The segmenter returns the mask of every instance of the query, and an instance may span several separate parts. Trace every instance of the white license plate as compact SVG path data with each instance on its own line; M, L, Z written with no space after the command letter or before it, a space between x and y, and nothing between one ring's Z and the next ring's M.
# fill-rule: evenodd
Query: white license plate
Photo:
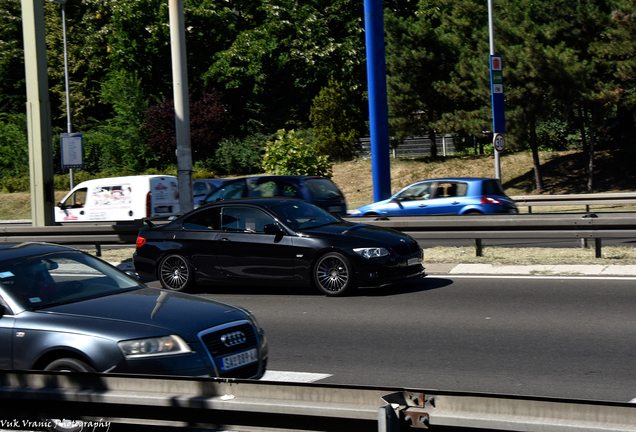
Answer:
M342 208L339 206L331 206L327 208L328 212L333 213L337 213L341 212Z
M157 206L159 207L155 207L155 213L171 213L172 211L172 207L170 206Z
M412 258L407 261L407 265L410 266L419 264L419 259L417 258Z
M253 349L221 358L221 370L226 371L248 364L258 361L258 356L257 349Z

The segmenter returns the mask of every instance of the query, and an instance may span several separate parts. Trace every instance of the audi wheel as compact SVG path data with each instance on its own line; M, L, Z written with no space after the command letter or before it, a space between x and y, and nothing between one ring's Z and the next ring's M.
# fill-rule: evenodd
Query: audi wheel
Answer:
M163 258L159 266L159 279L162 286L166 289L176 291L187 291L193 284L194 276L192 267L184 257L174 254L176 255L169 255Z
M44 371L79 373L92 373L96 372L93 368L84 362L73 358L63 358L53 361L44 368ZM84 423L82 420L62 419L52 419L48 419L48 424L46 428L49 432L80 432L84 430Z
M347 258L341 254L336 252L331 252L320 257L315 266L313 274L315 284L319 291L328 296L344 296L349 294L357 288L352 266Z

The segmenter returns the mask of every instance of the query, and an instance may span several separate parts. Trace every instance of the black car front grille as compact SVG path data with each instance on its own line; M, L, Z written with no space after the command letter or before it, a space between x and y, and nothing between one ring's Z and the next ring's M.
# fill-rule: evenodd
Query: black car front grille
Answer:
M236 326L229 327L225 327L219 330L214 330L201 335L200 339L208 351L219 372L219 377L246 378L251 378L257 376L259 371L259 362L255 362L244 366L235 368L228 371L222 372L219 362L222 357L254 348L258 348L258 339L253 327L249 323L244 323ZM245 342L228 347L221 339L223 335L226 335L235 332L241 332L245 337Z
M394 251L401 256L407 256L419 252L420 248L418 243L416 241L412 241L408 243L401 243L393 246Z

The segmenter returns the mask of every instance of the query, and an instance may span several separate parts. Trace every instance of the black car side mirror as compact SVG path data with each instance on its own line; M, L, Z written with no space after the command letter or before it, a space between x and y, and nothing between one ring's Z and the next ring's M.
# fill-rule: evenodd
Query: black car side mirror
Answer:
M283 234L283 230L277 225L275 224L266 224L263 228L263 232L266 234Z

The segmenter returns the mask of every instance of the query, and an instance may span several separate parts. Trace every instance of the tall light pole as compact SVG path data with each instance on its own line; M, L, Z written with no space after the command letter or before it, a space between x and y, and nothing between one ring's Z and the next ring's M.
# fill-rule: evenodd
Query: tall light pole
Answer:
M63 32L63 45L64 59L65 81L66 104L67 114L67 133L69 134L72 132L71 115L70 94L69 89L68 58L66 29L65 8L66 0L48 0L51 2L56 3L61 5L62 26ZM69 170L70 182L70 189L73 189L74 185L74 172L72 168Z

